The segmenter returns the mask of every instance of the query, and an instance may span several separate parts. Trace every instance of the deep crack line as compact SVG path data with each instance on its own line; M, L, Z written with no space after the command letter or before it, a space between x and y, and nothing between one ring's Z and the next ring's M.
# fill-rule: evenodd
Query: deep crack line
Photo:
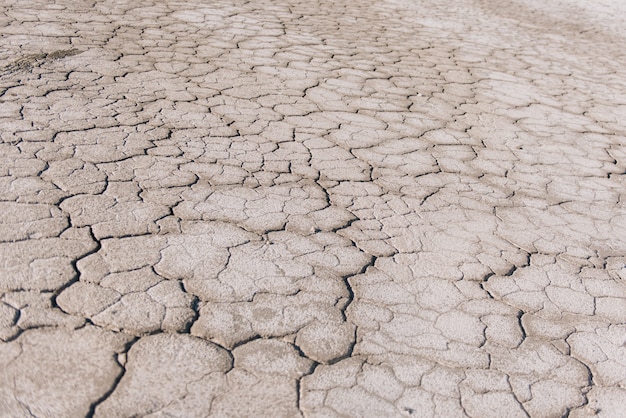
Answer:
M119 374L114 381L110 389L94 402L90 406L89 411L86 416L86 418L93 418L96 412L96 408L110 397L114 393L122 379L126 373L126 364L128 360L127 356L130 350L135 343L139 341L139 338L135 338L128 343L127 344L122 352L116 354L115 359L116 362L121 369ZM122 355L126 356L124 363L120 362L120 356Z

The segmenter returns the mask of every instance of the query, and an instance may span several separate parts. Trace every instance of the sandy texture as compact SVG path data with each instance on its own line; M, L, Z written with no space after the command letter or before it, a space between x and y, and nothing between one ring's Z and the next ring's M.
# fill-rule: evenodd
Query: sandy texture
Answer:
M461 2L392 0L126 1L0 1L0 417L199 417L203 416L348 417L555 417L622 416L626 402L626 94L626 8L620 1L476 0Z

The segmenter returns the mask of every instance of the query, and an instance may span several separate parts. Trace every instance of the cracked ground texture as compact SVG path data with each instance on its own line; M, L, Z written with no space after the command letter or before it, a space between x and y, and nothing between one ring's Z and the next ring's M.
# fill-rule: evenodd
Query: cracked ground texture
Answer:
M472 0L461 2L390 0L129 1L0 0L0 417L342 416L615 417L626 414L626 58L626 6L618 0Z

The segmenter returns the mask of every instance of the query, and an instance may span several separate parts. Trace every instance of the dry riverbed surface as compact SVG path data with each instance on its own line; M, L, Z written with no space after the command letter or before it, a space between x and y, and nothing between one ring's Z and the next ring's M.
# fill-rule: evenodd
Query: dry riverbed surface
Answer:
M0 417L224 417L410 417L617 417L626 414L626 8L618 0L474 0L451 2L435 0L197 0L0 1Z

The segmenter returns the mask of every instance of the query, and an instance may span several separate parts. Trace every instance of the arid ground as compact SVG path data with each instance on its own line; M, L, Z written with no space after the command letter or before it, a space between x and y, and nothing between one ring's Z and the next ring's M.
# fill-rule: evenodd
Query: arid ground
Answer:
M626 417L626 3L619 0L205 0L0 0L0 417L557 417Z

